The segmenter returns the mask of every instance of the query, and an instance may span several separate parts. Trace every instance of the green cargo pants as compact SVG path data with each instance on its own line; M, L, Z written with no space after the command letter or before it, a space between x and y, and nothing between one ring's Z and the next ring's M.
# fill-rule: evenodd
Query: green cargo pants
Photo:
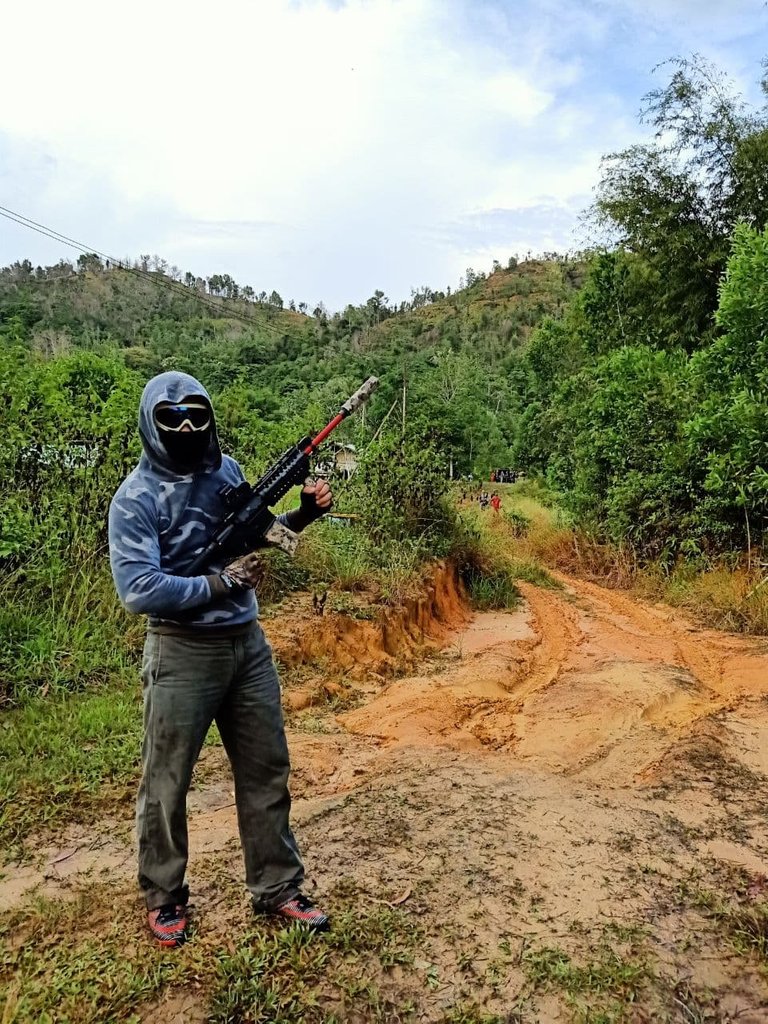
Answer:
M233 770L237 813L248 888L259 908L270 909L297 892L303 880L303 866L289 823L290 799L288 788L289 760L280 699L279 683L270 647L256 621L246 634L222 637L189 637L149 632L145 644L142 671L144 710L143 773L137 803L139 882L149 910L170 903L186 903L188 892L184 882L188 856L186 799L194 766L211 723L215 719Z

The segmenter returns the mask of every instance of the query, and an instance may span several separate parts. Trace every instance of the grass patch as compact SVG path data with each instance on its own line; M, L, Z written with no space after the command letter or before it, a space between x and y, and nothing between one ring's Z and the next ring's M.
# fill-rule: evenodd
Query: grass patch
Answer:
M142 726L139 686L117 682L75 695L60 691L31 699L22 706L5 712L0 722L0 847L12 853L30 833L44 826L51 827L90 817L108 802L124 796L135 783L138 774Z
M515 554L574 574L593 579L604 585L630 589L642 597L685 609L703 624L728 631L759 635L768 635L768 577L764 563L746 565L746 556L735 554L710 560L701 556L680 560L673 566L659 562L642 562L630 545L605 542L575 527L557 507L557 496L532 480L512 485L499 485L504 502L503 518L509 518L509 529Z
M293 1024L298 1021L314 1024L335 1024L357 1014L367 1021L382 1023L397 1019L397 1008L381 992L374 979L384 970L396 966L411 966L422 935L408 915L384 907L366 916L349 909L335 916L333 931L319 939L295 928L267 934L251 933L244 937L240 950L219 958L215 969L208 1021L212 1024L228 1024L232 1021L246 1020L255 1024Z
M414 589L421 577L424 565L429 559L428 553L416 539L402 539L398 542L375 544L360 523L353 521L338 523L331 521L321 521L303 536L297 554L297 561L303 567L313 584L323 584L342 592L367 591L381 601L391 604L397 603Z
M684 608L706 624L722 629L756 635L765 635L768 631L768 579L764 572L726 563L703 565L699 562L679 563L670 573L657 565L646 566L638 572L636 586L639 592L654 596L662 594L665 601L674 606Z
M503 521L509 529L513 536L518 537L525 536L530 528L531 524L531 520L520 511L513 508L503 513Z
M563 586L559 581L554 579L546 569L535 559L525 558L513 558L510 562L510 572L513 579L523 581L539 587L555 590L562 590Z
M459 566L461 575L473 604L480 609L514 609L520 602L520 593L516 585L517 580L555 589L560 587L536 557L520 549L521 542L515 527L510 526L505 517L472 508L462 509L460 519L461 531L451 553Z
M4 576L0 588L0 706L13 707L40 693L46 694L58 690L76 691L128 673L138 655L144 630L142 621L135 617L129 619L121 612L105 560L92 558L65 577L53 579L43 588L28 584L20 570Z
M619 953L606 943L602 943L595 951L595 958L580 964L574 962L569 954L556 947L527 948L522 955L523 970L530 984L537 989L561 991L574 1014L574 1024L616 1024L625 1019L629 1008L637 1002L644 988L655 976L646 960L638 956L632 947L626 956Z
M392 968L407 972L416 986L423 983L412 963L424 934L407 913L384 907L367 914L349 904L334 907L334 928L328 935L312 936L297 928L287 929L267 921L231 937L231 933L194 935L182 950L163 951L153 946L145 933L141 909L127 895L96 887L70 901L37 900L18 912L0 917L0 980L6 1003L0 1002L0 1019L17 1024L81 1024L97 1020L103 1024L138 1024L162 997L196 996L209 1024L297 1024L337 1024L352 1019L382 1023L412 1019L407 1007L382 992Z
M136 1007L175 982L185 979L189 972L185 960L153 951L149 956L145 945L136 943L124 921L125 907L118 909L110 924L105 927L107 902L99 891L94 899L83 893L74 901L37 900L25 910L0 918L0 979L6 996L2 1020L19 1024L72 1024L97 1020L106 1024L137 1024L141 1019Z
M714 924L716 932L725 937L729 945L739 954L745 956L755 956L762 962L768 962L768 888L763 878L755 879L743 870L728 866L722 869L720 881L725 892L703 887L694 876L680 884L680 894L684 903L700 912Z
M464 569L463 578L472 604L480 610L501 609L512 609L520 603L521 596L511 576L505 570L482 570L472 565Z

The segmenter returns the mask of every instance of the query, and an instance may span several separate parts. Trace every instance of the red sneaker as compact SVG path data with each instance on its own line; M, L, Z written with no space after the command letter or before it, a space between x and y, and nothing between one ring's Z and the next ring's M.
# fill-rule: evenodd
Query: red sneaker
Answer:
M277 907L269 911L270 915L284 918L287 922L299 924L313 931L321 932L330 930L330 919L314 904L312 900L302 893L298 893Z
M174 948L183 945L186 939L187 917L187 908L183 905L169 904L149 911L147 916L149 928L157 942L162 946Z

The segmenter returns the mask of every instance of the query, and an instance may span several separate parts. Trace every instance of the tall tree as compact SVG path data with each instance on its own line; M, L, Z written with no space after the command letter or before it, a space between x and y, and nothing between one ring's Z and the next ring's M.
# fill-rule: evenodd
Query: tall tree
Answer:
M768 153L768 104L751 111L733 92L729 82L701 57L677 58L669 62L673 70L668 84L647 94L641 119L655 128L654 140L606 157L591 218L608 238L630 253L640 257L647 266L646 315L654 317L670 345L693 349L712 331L718 284L727 260L730 237L736 224L744 221L761 230L768 220L768 186L765 170ZM768 94L766 79L762 89Z

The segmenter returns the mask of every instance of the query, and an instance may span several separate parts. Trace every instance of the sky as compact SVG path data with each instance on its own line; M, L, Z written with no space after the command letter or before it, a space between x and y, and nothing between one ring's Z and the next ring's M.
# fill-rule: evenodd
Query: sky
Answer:
M638 117L644 94L664 83L670 68L653 68L671 57L699 53L725 71L746 99L758 103L762 59L768 55L768 4L763 0L219 0L216 5L189 0L133 0L129 5L92 0L40 0L4 8L0 95L0 204L118 259L151 253L199 276L228 273L241 284L334 310L383 290L393 303L409 298L412 288L456 286L467 267L487 271L494 259L579 248L585 241L578 215L591 203L602 157L648 136ZM79 253L0 218L0 266L25 257L44 266Z

